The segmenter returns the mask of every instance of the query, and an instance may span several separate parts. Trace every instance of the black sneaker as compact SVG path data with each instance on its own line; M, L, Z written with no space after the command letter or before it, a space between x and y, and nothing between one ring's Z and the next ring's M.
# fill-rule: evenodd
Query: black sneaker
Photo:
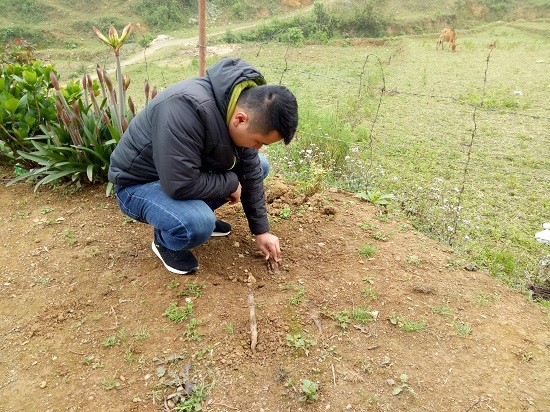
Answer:
M173 273L185 275L186 274L190 274L197 271L199 266L197 260L191 252L187 250L183 251L172 251L153 241L152 244L152 251L160 258L167 270Z
M229 235L232 229L230 224L218 219L216 221L214 230L211 236L214 237L218 237L225 236Z

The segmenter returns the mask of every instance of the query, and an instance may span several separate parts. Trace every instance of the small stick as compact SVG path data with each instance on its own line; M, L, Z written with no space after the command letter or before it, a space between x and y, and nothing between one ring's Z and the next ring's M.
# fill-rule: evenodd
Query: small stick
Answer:
M331 366L333 378L333 383L335 387L336 385L336 378L334 365L335 364L331 363Z
M272 258L270 257L267 262L268 270L269 274L274 275L280 275L279 263Z
M251 290L248 295L248 302L250 313L250 319L251 325L250 323L251 341L251 349L254 354L256 352L257 338L257 324L255 310L255 303L253 293Z

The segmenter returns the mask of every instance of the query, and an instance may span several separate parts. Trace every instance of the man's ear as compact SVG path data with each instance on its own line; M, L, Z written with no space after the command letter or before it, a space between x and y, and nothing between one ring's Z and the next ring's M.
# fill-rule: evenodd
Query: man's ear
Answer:
M232 122L234 126L238 126L239 124L248 122L249 118L248 114L245 111L241 110L236 110L233 116Z

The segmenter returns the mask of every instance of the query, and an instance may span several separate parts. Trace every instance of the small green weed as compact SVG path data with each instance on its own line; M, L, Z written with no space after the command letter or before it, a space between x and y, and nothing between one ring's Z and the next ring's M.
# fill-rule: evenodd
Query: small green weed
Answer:
M310 355L309 354L309 348L315 345L315 341L312 339L302 335L301 333L297 333L293 334L287 334L286 339L287 345L294 348L298 351L303 351L306 356Z
M140 328L132 335L134 340L139 341L147 339L149 337L149 333L147 329L145 328Z
M117 336L113 335L111 335L103 340L102 342L102 346L106 347L106 348L114 346L119 343Z
M120 386L120 382L119 382L114 378L107 378L102 381L102 385L103 389L107 390L118 389Z
M388 241L389 237L386 233L380 232L376 232L373 236L374 240L385 241L383 242Z
M225 331L229 334L233 334L235 331L235 327L233 323L233 322L230 321L226 323L225 327Z
M519 355L521 362L527 363L534 359L534 354L531 352L525 352L521 351Z
M180 308L176 302L172 302L166 310L164 314L170 320L177 323L181 322L193 313L193 307L192 302L187 302L184 308Z
M352 318L359 322L359 323L364 324L373 320L372 312L366 309L359 308L352 311Z
M438 306L433 308L432 307L432 312L439 315L446 316L452 315L452 313L451 309L447 306Z
M187 323L185 332L184 333L184 337L189 340L197 341L201 341L202 338L200 334L197 329L197 328L200 323L200 321L194 318Z
M318 399L319 384L318 384L307 379L302 379L300 382L300 390L303 395L300 399L302 401L314 401Z
M281 290L294 290L295 294L289 298L289 303L292 305L296 306L304 302L305 289L304 286L300 285L282 285L284 286L280 286Z
M388 222L389 220L389 216L386 214L381 213L376 215L376 219L382 222Z
M296 306L302 303L303 303L304 299L305 289L303 286L300 285L296 287L296 293L289 299L289 303Z
M282 219L290 219L292 216L292 211L289 207L285 207L280 210L279 215Z
M349 324L350 324L352 319L352 313L346 310L342 310L344 311L334 312L330 312L326 313L326 317L327 316L336 322L341 328L345 330Z
M372 222L366 221L359 224L359 226L360 228L366 231L374 230L375 228L374 224Z
M425 321L419 321L407 320L403 319L396 314L392 312L389 317L390 323L391 323L408 332L418 331L422 331L425 327Z
M131 363L135 361L135 355L131 348L129 347L128 347L125 353L125 358L127 362Z
M409 264L418 265L421 263L421 259L416 255L410 255L407 257L407 261Z
M405 390L409 392L410 394L414 395L415 393L413 389L409 386L408 381L408 375L404 374L401 374L399 379L401 383L392 390L392 395L396 396L403 392Z
M194 392L188 397L184 400L179 402L175 407L175 411L180 412L198 412L203 411L202 403L207 398L208 394L215 384L214 382L209 385L203 382L196 387Z
M186 287L190 295L196 298L200 297L202 294L202 290L204 289L204 285L194 282L186 284Z
M166 288L170 290L174 289L180 286L180 283L177 281L176 280L172 280L167 284Z
M86 355L84 359L84 364L90 367L95 370L96 369L100 369L104 367L104 366L101 361L96 361L94 355Z
M198 360L201 360L206 357L207 353L208 354L212 355L213 351L213 350L219 343L220 342L213 344L209 344L203 348L199 350L194 354L194 358Z
M67 245L72 246L76 244L77 242L75 232L71 230L67 230L64 234L64 240Z
M498 299L498 295L493 295L487 296L482 292L477 295L477 303L482 306L489 306Z
M367 298L376 299L377 297L377 293L370 287L365 287L362 293L363 296Z
M376 248L373 246L366 244L359 248L359 251L360 255L361 255L368 258L372 257L375 253L376 252Z
M48 285L51 281L51 279L49 278L41 277L35 280L35 285L40 286L44 286Z
M458 337L463 338L467 337L471 333L472 329L472 325L469 323L465 323L459 320L455 320L454 325L455 330Z

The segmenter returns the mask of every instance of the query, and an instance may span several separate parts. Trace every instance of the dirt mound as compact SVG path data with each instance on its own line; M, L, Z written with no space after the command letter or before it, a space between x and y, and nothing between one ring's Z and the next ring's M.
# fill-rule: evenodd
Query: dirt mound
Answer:
M197 276L180 277L169 274L151 251L152 228L124 218L113 199L104 197L103 188L88 188L72 194L61 189L34 194L29 186L2 187L0 191L0 351L0 397L5 411L167 411L186 389L196 394L205 393L202 405L205 411L286 411L290 410L411 411L539 411L550 410L549 357L550 336L547 316L542 309L480 271L468 271L452 252L415 232L406 222L399 222L348 194L330 191L307 198L298 194L290 184L274 180L268 183L272 231L281 238L284 260L279 274L272 274L258 255L240 206L224 206L218 214L234 226L229 237L213 239L195 250L201 268ZM251 350L249 294L253 296L258 335L255 351Z

